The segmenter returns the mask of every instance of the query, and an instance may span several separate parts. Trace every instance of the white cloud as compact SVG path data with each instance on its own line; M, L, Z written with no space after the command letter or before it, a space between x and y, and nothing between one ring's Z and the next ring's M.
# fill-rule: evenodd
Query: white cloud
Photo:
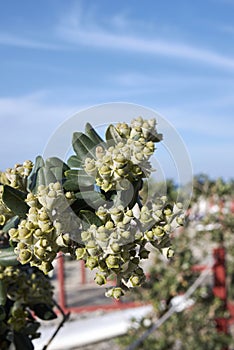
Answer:
M168 74L160 73L156 74L144 73L140 73L136 71L131 71L127 70L129 71L120 72L117 74L113 73L108 79L109 82L115 83L125 88L130 87L145 87L149 86L151 87L167 88L168 91L171 88L186 88L189 86L194 88L194 86L198 87L211 86L209 87L219 86L232 87L234 83L233 77L222 77L212 76L208 77L203 75L184 74Z
M66 16L64 16L57 28L58 34L68 43L93 47L97 48L118 50L132 52L137 52L152 55L171 57L193 61L211 65L225 69L234 69L234 57L229 57L214 51L190 45L186 43L181 43L173 41L156 38L125 34L117 31L115 26L105 26L98 21L98 15L93 12L89 13L85 13L80 7L78 11L73 11ZM131 32L131 21L126 19L125 17L121 17L121 27L125 28L125 33ZM110 18L108 23L112 23L112 19Z
M158 33L157 29L153 27L151 23L145 23L129 19L126 14L118 13L107 19L97 13L97 8L91 7L84 10L79 2L71 11L64 15L57 24L52 24L51 27L46 29L46 35L40 40L34 32L30 37L26 37L9 33L0 33L0 45L5 45L32 49L51 50L76 50L80 45L94 48L98 48L112 50L117 50L123 52L141 53L151 55L175 58L210 65L224 69L230 70L234 70L234 57L228 56L224 54L201 47L182 42L177 42L173 39L169 40L161 37L159 39L159 34L155 37L147 35L137 35L135 29L139 30L143 32L142 28L147 27L150 33ZM40 32L40 39L42 37Z
M8 33L0 33L0 45L17 47L33 49L46 50L61 50L62 46L55 44L51 42L46 42L38 41L36 37L32 39L19 36Z

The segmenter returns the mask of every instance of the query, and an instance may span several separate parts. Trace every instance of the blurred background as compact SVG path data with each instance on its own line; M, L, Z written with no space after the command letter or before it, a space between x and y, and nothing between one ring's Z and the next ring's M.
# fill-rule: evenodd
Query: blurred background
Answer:
M1 130L0 147L1 170L28 159L34 160L37 154L41 154L52 134L60 124L80 110L98 104L109 102L128 102L146 106L155 110L170 122L179 133L184 141L190 155L195 174L204 173L212 178L223 177L226 181L233 176L234 84L234 26L233 22L234 0L182 1L157 1L149 0L145 2L129 1L110 2L106 0L95 1L67 1L43 0L39 2L25 1L1 1L0 6L0 113ZM120 115L120 121L124 121L124 116Z
M209 273L194 294L192 302L194 306L183 313L177 313L163 326L162 330L147 339L140 349L179 349L183 350L192 349L216 350L233 349L234 327L234 260L233 239L234 187L233 174L234 132L234 0L161 1L149 0L144 1L72 0L62 0L18 1L0 1L0 172L29 158L33 161L38 154L43 154L53 137L63 130L62 126L80 111L96 105L117 102L136 104L156 111L181 138L184 149L181 159L188 154L191 159L194 190L191 204L187 212L186 227L173 235L176 257L172 265L154 254L147 266L147 283L138 294L131 294L122 302L113 302L104 297L103 289L94 288L93 275L82 266L64 258L58 259L51 279L54 286L56 299L65 311L72 311L71 321L63 331L52 349L65 349L63 342L72 341L70 347L88 350L126 349L171 307L173 298L186 292L198 277L201 271L208 269ZM164 152L159 162L165 173L168 198L175 201L178 182L175 171L163 163ZM221 262L224 298L217 294L216 275L212 268L217 265L217 252L226 253L227 268L224 272L225 260ZM114 309L123 312L139 301L143 302L143 307L150 305L151 314L146 317L147 308L135 315L132 310L127 314L119 313L117 320L112 313L106 318L98 318L106 314L99 311ZM104 124L103 115L98 117L87 112L87 120L77 118L77 123L89 122L95 125ZM44 337L35 342L35 349L42 350L52 333L46 335L47 325L43 325L42 333ZM126 333L134 316L143 317L121 340L112 342L112 338ZM124 111L117 119L110 114L105 123L126 121ZM160 185L152 181L150 194L153 200L158 193ZM89 345L90 337L96 328L96 334L91 342L104 341L100 346ZM224 325L217 331L219 319L225 319ZM159 133L163 131L159 123L157 128ZM87 321L81 312L86 312ZM77 130L84 126L77 125Z

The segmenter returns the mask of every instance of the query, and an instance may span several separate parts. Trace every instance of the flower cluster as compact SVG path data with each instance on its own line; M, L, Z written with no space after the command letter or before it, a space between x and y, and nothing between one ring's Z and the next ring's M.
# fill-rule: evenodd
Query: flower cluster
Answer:
M136 118L131 121L131 123L129 127L128 124L124 123L117 123L116 128L121 137L126 138L131 138L137 140L141 138L143 138L148 141L151 140L155 141L157 138L158 142L160 139L161 141L162 135L157 133L156 128L156 120L154 119L144 120L141 116Z
M26 219L21 220L17 228L12 228L9 230L9 234L12 241L17 243L15 250L18 256L19 260L22 264L30 263L31 266L36 266L45 273L48 273L53 268L52 263L59 251L66 253L70 251L71 243L70 235L68 231L69 227L67 224L71 214L71 211L65 212L69 205L73 200L72 194L68 191L65 195L59 182L46 186L39 186L37 195L29 192L25 201L29 207ZM60 215L63 220L60 220Z
M117 140L113 146L113 139L109 139L110 146L106 148L100 144L96 149L96 159L88 157L85 160L84 170L90 175L95 177L96 183L100 188L106 192L110 190L127 190L132 182L136 181L143 178L148 177L152 169L149 160L150 156L155 152L155 142L161 141L161 135L157 133L155 128L156 122L154 119L146 121L140 117L133 120L130 126L125 123L120 123L116 125L115 131L118 135Z
M41 270L46 274L53 269L53 262L59 251L79 260L84 260L88 268L97 270L95 280L98 285L105 285L111 276L116 277L116 286L107 290L106 295L118 299L129 288L141 285L145 278L140 260L148 258L149 252L146 245L151 244L168 258L173 254L170 242L170 232L183 222L181 204L169 205L165 196L152 203L147 201L143 206L139 194L144 179L148 177L152 170L149 160L155 150L155 143L161 141L161 134L157 134L155 119L145 120L140 117L133 120L131 124L119 123L115 127L111 124L106 132L106 142L102 140L90 125L86 125L86 134L78 132L74 134L72 146L76 154L70 157L67 164L55 157L44 160L38 155L34 165L29 160L8 170L4 174L2 203L0 202L0 224L9 235L10 240L19 261L23 265L28 264Z
M145 205L141 209L137 206L131 210L120 205L109 209L101 206L96 212L97 216L102 220L103 224L101 226L91 225L87 230L80 232L83 246L76 248L76 257L85 261L88 268L92 270L96 267L97 271L95 280L97 284L101 285L106 284L108 276L114 275L116 279L116 286L108 289L106 295L118 299L127 290L132 287L140 286L145 279L144 271L140 266L141 260L148 258L149 252L145 245L149 242L154 246L158 248L167 258L173 255L169 240L169 232L183 222L181 203L173 206L166 203L166 197L161 197L157 204Z
M27 160L22 164L17 164L12 168L7 168L3 176L4 176L5 180L4 182L8 183L11 187L21 189L25 189L26 185L26 180L30 173L33 167L33 163L29 160Z

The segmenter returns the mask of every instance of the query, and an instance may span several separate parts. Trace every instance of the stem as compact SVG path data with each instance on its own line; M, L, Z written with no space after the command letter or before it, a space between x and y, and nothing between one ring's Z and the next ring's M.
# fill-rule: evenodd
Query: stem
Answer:
M63 317L62 321L59 324L57 328L51 337L48 342L43 348L42 350L46 350L53 340L57 334L64 324L69 318L70 316L70 312L66 314L63 311L54 299L53 301L54 303L61 313L62 313Z

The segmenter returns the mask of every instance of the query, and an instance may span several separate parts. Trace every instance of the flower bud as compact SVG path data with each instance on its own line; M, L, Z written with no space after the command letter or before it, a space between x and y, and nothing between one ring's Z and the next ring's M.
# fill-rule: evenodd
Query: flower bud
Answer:
M139 276L137 275L132 275L129 280L130 280L132 287L140 286L141 282Z
M38 221L39 228L41 229L43 233L49 233L53 231L54 229L53 225L51 224L53 223L48 222L44 222Z
M111 221L107 221L105 225L105 228L108 230L110 230L114 228L114 223Z
M95 151L96 155L97 160L98 159L101 159L103 156L105 152L104 153L104 148L103 147L99 145L100 146L97 146Z
M43 238L41 239L40 240L40 246L43 248L47 248L50 244L50 243L47 239Z
M53 270L53 266L51 262L49 261L42 261L41 265L39 266L40 270L42 270L44 274L48 275L47 274L52 270Z
M121 237L127 240L130 239L131 235L131 232L126 230L121 232Z
M119 300L122 295L124 295L124 293L122 289L123 288L117 287L113 288L111 288L104 294L108 297L113 297L117 300Z
M154 234L152 230L148 231L146 231L145 234L147 240L151 240L150 241L154 239Z
M115 168L119 169L124 167L127 162L127 159L123 156L125 155L119 154L114 158L113 163L115 167Z
M27 198L26 197L25 201L30 207L36 207L38 202L36 196L32 193L28 193Z
M178 222L178 225L183 226L184 224L184 218L180 216L181 217L177 217L176 220L177 224Z
M136 176L140 176L144 173L142 173L142 169L137 165L133 165L132 170L133 175Z
M170 258L174 255L174 251L170 248L172 247L164 247L166 248L162 248L162 254L165 256L163 257Z
M98 258L93 256L90 256L87 258L86 265L90 270L92 270L96 267L98 266Z
M115 242L111 244L111 248L114 253L119 253L121 250L121 246L116 242Z
M169 207L165 209L164 208L163 213L167 216L168 216L172 215L172 211Z
M19 254L19 259L22 264L25 264L29 262L32 258L32 253L31 251L27 249L24 249L20 251Z
M138 230L135 234L135 240L137 241L142 239L143 237L143 233L139 231Z
M100 251L98 247L97 246L93 248L87 248L87 252L88 252L90 256L98 256L100 253Z
M107 192L112 189L113 186L114 188L114 183L112 182L110 182L105 179L104 178L100 185L101 189L105 191L106 192Z
M9 231L9 234L12 240L13 238L13 240L17 238L18 238L19 232L17 229L13 228L12 227Z
M166 226L165 224L163 228L164 230L164 231L169 233L170 231L171 233L171 225L170 224L166 224Z
M87 231L82 231L81 234L81 238L83 242L84 240L84 242L91 238L91 233Z
M39 238L44 236L44 235L41 229L37 229L33 232L33 236L36 238Z
M157 216L155 217L162 218L163 217L163 213L162 210L158 209L159 210L156 210L154 214Z
M125 213L124 212L123 223L124 225L128 224L133 218L133 213L131 209L129 210Z
M76 258L78 260L82 259L85 255L86 253L86 249L84 248L77 248L75 252Z
M129 126L125 123L118 123L116 126L116 128L118 132L121 136L121 137L128 138L130 134L130 130Z
M106 165L104 165L100 168L99 169L99 173L103 179L109 180L108 179L110 178L111 174L111 168Z
M108 256L105 260L108 267L108 268L112 269L115 268L119 268L119 258L117 256L113 255L108 255Z
M89 240L86 244L86 248L96 248L97 244L96 244L95 240Z
M161 228L163 227L157 226L152 229L152 230L155 236L160 237L162 237L165 233L163 229Z
M101 206L101 208L100 206L96 212L96 214L101 220L105 221L108 215L108 212L106 208L105 210L105 208Z
M95 279L94 279L97 284L101 286L102 285L106 284L106 279L104 275L100 274L97 273Z
M122 208L117 207L113 207L115 208L112 208L109 210L111 217L114 222L118 222L122 221L123 217L123 212Z
M141 222L146 224L152 221L152 217L150 212L141 212L140 219Z

